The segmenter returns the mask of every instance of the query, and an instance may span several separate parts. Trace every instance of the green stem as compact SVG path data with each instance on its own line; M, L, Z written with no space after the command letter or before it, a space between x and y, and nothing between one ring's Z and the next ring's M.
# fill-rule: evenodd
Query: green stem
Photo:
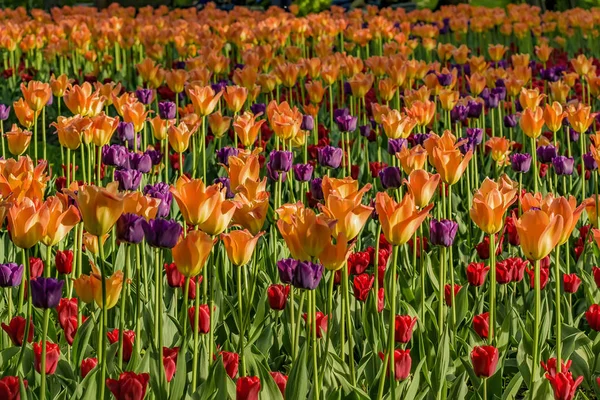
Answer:
M562 346L561 339L562 341L561 334L562 317L561 312L561 293L560 289L561 285L561 281L560 276L561 276L560 267L560 245L557 245L556 249L555 262L555 303L556 309L556 348L557 372L560 373L561 371L561 350Z
M40 396L40 400L46 400L46 365L47 343L47 335L49 319L49 315L50 309L46 308L44 311L42 343L41 367L40 371L41 375ZM26 336L23 339L24 343L26 340Z
M534 327L539 327L541 322L541 317L540 313L541 309L541 298L540 275L540 260L535 260L534 281L535 298L534 313ZM530 390L533 391L534 383L538 377L538 368L540 363L539 334L539 329L534 329L533 348L533 360Z
M495 255L496 253L495 236L494 234L490 234L489 257L489 265L491 273L490 279L489 308L490 306L489 323L489 330L488 341L490 345L493 343L496 321L496 268Z
M126 299L127 295L122 295L120 299L119 326L119 339L118 362L118 366L122 371L124 340L123 342L125 321ZM130 267L130 246L127 244L125 244L125 251L126 263L125 274L123 282L126 284Z
M239 336L238 351L240 360L241 368L241 372L240 376L242 377L246 375L246 362L244 354L244 335L242 323L244 315L243 313L242 288L242 268L238 268L236 272L237 272L237 286L238 306L239 330Z
M354 353L353 331L354 329L351 314L349 296L349 280L348 269L346 264L342 271L343 276L342 280L343 286L342 290L345 310L346 310L348 342L349 367L350 367L351 382L354 387L356 384L356 376L354 362Z
M315 388L314 393L314 399L319 400L320 396L320 389L318 373L318 358L317 349L318 351L317 342L317 331L316 308L316 290L309 291L309 299L312 299L311 303L312 323L312 343L313 365L313 376Z
M536 148L536 142L535 138L531 138L531 144L532 158L532 162L534 170L533 178L534 184L534 193L538 193L538 170Z
M99 245L99 265L101 273L102 297L102 306L101 304L102 314L101 341L97 344L103 349L106 349L107 313L106 302L106 274L104 260L105 262L104 248L101 237L98 237ZM104 400L106 371L106 352L103 352L101 363L101 376L100 400ZM98 160L100 160L100 146L99 149L99 155Z
M396 275L398 263L399 247L394 245L393 250L393 263L391 266L391 278L390 309L390 313L388 333L388 351L389 371L392 399L396 399L395 392L395 361L394 357L395 333L396 300L396 291L397 281Z

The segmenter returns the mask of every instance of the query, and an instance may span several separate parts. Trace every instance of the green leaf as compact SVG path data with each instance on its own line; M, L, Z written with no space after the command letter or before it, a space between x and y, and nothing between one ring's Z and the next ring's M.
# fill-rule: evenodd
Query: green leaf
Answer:
M288 383L286 387L286 400L305 400L308 396L308 375L307 364L308 364L307 347L306 342L301 348L300 353L293 366L289 375Z
M184 341L184 343L181 347L179 352L178 357L176 368L176 372L170 385L170 394L169 399L174 400L178 400L182 399L186 384L187 380L187 366L186 362L187 348L187 342Z
M81 361L84 359L87 347L92 333L95 325L94 321L97 316L97 314L86 319L86 321L78 328L73 342L72 349L72 357L74 361L74 365L78 368L81 364Z
M433 384L432 388L434 393L440 393L446 380L446 376L448 369L450 354L449 336L447 330L445 330L441 337L436 360L433 371L432 384Z
M520 372L517 372L512 378L509 383L504 390L502 400L514 400L519 392L523 382L523 378Z

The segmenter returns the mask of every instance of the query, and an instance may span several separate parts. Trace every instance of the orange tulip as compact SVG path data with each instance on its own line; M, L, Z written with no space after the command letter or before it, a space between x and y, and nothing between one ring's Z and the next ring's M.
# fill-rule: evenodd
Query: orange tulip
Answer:
M154 61L150 58L146 58L140 63L136 65L138 73L142 79L142 81L146 83L152 81L156 77L159 72L160 67L156 65Z
M83 233L83 245L85 249L94 255L99 255L99 245L98 236L93 235L87 232ZM104 246L110 235L108 233L101 236L102 242L102 246Z
M386 136L390 139L407 138L411 133L413 129L417 124L417 119L402 114L397 110L390 110L390 112L381 115L381 122Z
M91 279L89 275L82 275L73 281L73 286L77 295L82 302L88 304L94 301L94 297L91 284Z
M412 237L425 218L429 215L429 211L433 208L433 203L420 210L417 210L412 194L406 194L399 204L385 192L378 192L375 201L375 205L384 235L387 241L394 245L402 245L408 242Z
M49 178L46 171L47 163L44 159L34 166L33 161L27 156L22 156L17 159L9 158L4 160L0 159L0 195L5 199L10 198L10 200L20 202L26 197L36 201L43 201L44 193Z
M14 123L11 130L5 133L5 135L8 145L8 149L11 154L15 156L20 156L26 151L30 144L32 136L32 133L29 131L25 131L21 129Z
M325 176L322 181L322 189L325 201L327 203L329 195L335 195L343 199L349 199L356 203L360 203L365 193L370 190L371 186L370 184L366 185L359 189L359 182L350 177L346 177L341 179L331 178L329 176Z
M325 268L331 271L338 271L344 266L354 246L354 243L350 244L342 232L337 237L335 244L328 242L319 256L319 260Z
M88 82L84 82L81 86L75 85L66 91L64 97L64 102L68 109L74 114L79 114L83 116L93 116L98 114L102 108L104 103L104 100L100 98L99 93L93 93L92 85Z
M502 137L491 137L485 144L490 150L491 155L493 160L500 166L501 166L511 162L508 157L511 151L510 150L512 145L511 141L506 138Z
M445 89L440 92L438 97L443 110L449 111L454 108L458 102L460 96L458 91L447 90Z
M21 89L24 98L27 103L31 109L35 112L42 110L46 105L50 99L52 95L52 91L49 84L36 81L29 81L27 84L21 83Z
M312 209L307 208L300 202L293 204L287 204L276 210L280 218L277 222L277 226L293 258L304 261L309 261L313 257L318 257L326 246L330 239L332 227L335 223L322 214L316 215Z
M194 277L200 274L211 252L216 239L212 239L209 235L204 232L197 230L189 232L186 236L181 238L177 244L172 250L172 255L178 271L183 275L187 277Z
M215 93L211 86L197 87L199 86L194 86L187 89L188 96L192 102L196 113L202 116L207 116L213 112L221 97L224 92Z
M48 197L45 203L49 211L49 217L46 234L44 236L41 241L47 246L53 246L57 244L79 223L80 219L79 213L73 205L66 207L64 205L58 197Z
M570 60L571 63L576 73L580 76L586 76L589 72L593 70L593 63L591 58L589 59L583 54L581 54L575 58Z
M521 217L516 221L516 227L520 240L520 245L523 252L528 259L533 260L540 260L544 258L554 249L561 239L561 234L564 224L562 215L548 215L545 211L538 209L533 209L523 213Z
M238 205L233 217L233 223L238 224L247 229L255 236L262 228L266 219L269 206L269 201L270 193L265 190L266 184L266 178L261 182L246 180L245 183L237 188L238 192L233 199Z
M488 54L490 55L490 59L493 61L500 61L503 57L505 53L508 49L507 47L501 44L497 44L495 45L489 44L488 47Z
M68 191L69 195L74 198L82 217L85 229L90 233L97 236L101 236L108 233L121 215L124 207L123 197L117 193L118 186L118 182L113 182L108 184L106 188L98 187L94 185L83 185L76 193Z
M562 126L562 122L566 115L563 111L561 104L555 101L551 104L553 105L546 104L544 110L544 120L546 125L552 132L556 133Z
M152 129L153 135L155 139L161 141L167 139L168 135L168 130L173 124L173 120L166 120L162 119L158 116L157 116L149 120Z
M169 126L168 131L168 137L169 143L174 152L183 153L188 149L191 136L196 132L199 126L196 125L190 129L185 122L180 122L178 125L173 124Z
M444 182L449 185L455 184L462 176L468 165L473 153L470 149L464 156L459 150L455 148L451 150L446 150L441 146L437 146L432 149L431 158L430 160ZM440 140L442 144L445 135L444 134Z
M554 50L553 47L548 46L548 44L544 43L543 44L539 46L535 46L535 53L538 58L542 63L546 63L549 59L552 52Z
M236 113L240 111L246 101L248 95L248 91L246 88L238 86L227 86L223 94L223 98L225 99L228 109L233 112Z
M19 100L13 103L13 108L18 120L21 125L27 129L30 129L34 124L35 119L37 115L29 106L24 100L25 99L21 98Z
M410 108L406 108L405 110L408 116L416 120L418 125L423 127L429 124L432 120L435 115L436 109L436 104L433 102L428 100L424 101L417 100L411 104Z
M524 133L529 137L534 139L540 136L544 125L544 120L543 111L541 107L537 107L533 110L529 108L525 109L519 121L519 124Z
M103 302L102 276L99 270L92 263L92 272L90 275L89 285L90 284L94 299L97 306L102 308L103 306L107 309L113 308L118 302L122 290L123 282L123 271L116 271L111 277L105 277L105 296L106 303Z
M359 98L363 98L371 88L374 82L374 76L371 74L358 73L353 77L347 80L350 86L353 96Z
M554 82L550 82L548 85L550 89L551 98L556 101L562 104L566 103L571 87L561 80Z
M256 154L252 154L245 158L238 154L238 156L229 156L229 165L227 168L228 175L230 179L230 186L235 193L241 185L244 185L247 180L254 181L259 181L260 165L258 157Z
M10 205L8 209L8 228L10 232L10 237L15 246L24 249L28 249L34 246L45 236L48 228L49 218L49 212L47 205L26 197L21 201Z
M491 235L497 233L502 229L504 222L504 216L509 207L516 201L516 189L497 183L487 177L482 184L480 189L475 193L470 211L471 220L483 231Z
M420 145L416 145L409 150L406 146L403 146L400 151L401 152L396 153L396 157L400 162L401 167L406 174L411 174L414 170L423 169L427 160L427 151Z
M362 192L360 196L348 197L345 198L336 191L330 191L327 196L325 204L319 204L319 207L323 214L332 220L337 221L332 230L332 235L336 238L339 234L343 234L347 240L352 240L358 235L372 214L373 208L361 204L362 194L370 189L371 185L367 184L364 189L358 192Z
M184 219L188 225L196 226L208 220L211 214L217 212L217 208L225 199L226 190L217 184L206 186L201 179L191 179L184 175L179 178L170 190L178 205Z
M92 123L90 129L92 136L93 143L98 147L101 147L105 145L109 144L113 134L118 126L119 118L117 117L112 118L103 113L97 116L92 118Z
M113 104L113 99L121 94L122 87L121 83L109 82L103 84L99 82L95 82L94 86L99 97L104 103L104 104L109 106Z
M585 133L590 126L593 122L596 115L596 113L591 113L591 107L580 103L576 106L578 107L572 106L567 107L567 118L569 123L573 129L577 132L581 134Z
M254 250L259 239L265 232L260 232L254 236L247 230L235 230L228 233L222 233L220 236L223 243L229 259L233 264L240 267L246 265L250 260L254 252Z
M243 145L247 147L252 146L255 142L258 136L259 131L261 128L262 124L266 122L265 120L256 121L256 118L261 114L255 115L248 111L243 114L236 116L234 120L233 126L235 133L240 140Z
M231 125L232 117L224 116L218 111L213 113L208 116L208 121L211 131L216 138L222 138L229 129Z
M586 202L584 202L577 207L577 202L575 196L570 196L567 198L561 196L553 199L548 205L548 207L542 207L542 209L552 215L558 215L562 217L563 221L563 228L560 232L560 238L558 242L558 246L566 243L574 230L581 214L586 207Z
M144 127L145 122L149 111L147 111L145 105L139 102L137 102L130 104L125 104L122 110L123 121L130 123L133 125L135 133L140 132Z
M124 195L124 206L123 213L132 213L143 217L147 220L154 219L158 211L158 208L161 203L160 199L144 196L140 191L133 191Z
M519 102L524 110L530 109L531 110L535 110L539 107L541 102L546 96L545 94L540 94L538 89L530 89L522 88L519 97Z
M53 73L49 81L54 97L60 98L64 96L65 92L70 86L70 80L66 74L61 75L56 79Z
M466 78L469 84L471 94L476 98L482 92L485 87L487 83L485 77L478 73L479 72L475 72Z
M305 86L310 102L314 104L320 104L322 101L326 90L323 86L321 82L322 81L314 80L306 83L305 82Z
M415 169L409 173L408 180L404 181L408 188L409 193L413 196L415 206L421 209L429 204L437 189L439 184L440 178L440 174L432 174L422 169Z
M168 71L165 74L165 79L169 88L177 94L183 92L185 84L188 78L188 74L187 71L180 69Z

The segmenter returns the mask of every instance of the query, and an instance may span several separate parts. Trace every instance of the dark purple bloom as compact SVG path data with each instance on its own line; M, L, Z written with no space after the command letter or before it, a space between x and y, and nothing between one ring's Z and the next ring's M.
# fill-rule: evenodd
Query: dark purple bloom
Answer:
M322 179L320 178L316 178L311 181L310 188L310 192L313 199L318 200L323 200L324 198L322 187Z
M468 116L468 111L469 111L468 107L462 104L458 104L454 106L450 112L451 121L454 123L464 121Z
M136 214L130 213L125 213L117 220L116 227L117 239L124 242L135 244L141 243L144 237L144 232L142 226L144 219L143 217Z
M23 265L19 265L15 263L7 263L5 264L0 264L0 287L15 287L21 285L24 268Z
M293 153L289 151L271 151L268 164L272 170L279 172L288 172L291 168L293 161Z
M214 84L211 84L211 88L217 93L226 90L226 88L229 84L230 83L226 80L220 80L220 81Z
M491 90L491 94L497 96L498 100L500 101L504 101L506 98L506 93L507 95L506 88L503 86L497 86L497 87Z
M291 257L287 259L283 259L278 261L277 266L279 272L280 282L287 284L291 284L294 278L295 272L299 262Z
M583 154L583 158L585 169L588 170L592 171L598 169L598 167L597 163L595 159L590 152Z
M255 103L250 106L250 108L251 112L255 115L257 115L260 113L264 114L266 111L266 105L263 103Z
M468 110L468 114L467 112L469 118L479 118L483 110L483 104L479 102L472 100L470 100L467 105Z
M157 219L147 221L143 220L142 225L146 241L151 247L168 248L173 248L177 243L182 232L182 227L175 220Z
M266 167L267 171L267 175L270 180L274 182L277 181L281 180L281 182L285 182L287 178L287 173L282 171L278 171L274 170L272 164L268 162Z
M552 162L552 159L556 157L557 153L556 148L552 145L549 145L545 146L539 146L536 151L539 162L544 163L548 163Z
M457 231L458 227L457 223L451 220L442 219L440 220L432 219L430 222L430 243L434 245L440 245L445 247L449 247L453 244Z
M507 114L509 115L505 115L503 119L504 126L507 128L513 128L517 126L517 118L515 114Z
M141 150L142 144L141 132L136 135L137 139L134 141L135 140L127 141L126 143L126 147L127 147L129 151L139 151ZM134 149L135 146L135 150Z
M293 167L294 172L294 176L297 181L304 182L308 182L311 178L313 173L314 167L310 164L295 164Z
M122 168L129 168L129 163L128 150L124 146L118 145L109 145L102 147L102 161L105 165L117 167Z
M336 168L340 166L342 160L343 154L342 149L331 146L328 145L318 149L317 157L319 165L323 167Z
M134 131L134 127L132 123L122 121L118 123L117 130L117 135L120 141L122 142L129 141L133 141L135 132Z
M163 182L158 182L154 185L146 185L143 190L144 194L154 198L160 199L161 201L159 205L156 217L159 218L163 218L168 216L171 208L172 200L172 196L169 185Z
M148 154L142 153L137 153L133 152L129 154L129 164L130 168L138 171L142 173L147 173L151 171L152 167L152 160Z
M138 99L142 104L146 105L151 104L154 98L154 92L152 89L140 88L135 91L135 94Z
M230 199L235 197L234 193L231 190L230 183L230 179L227 177L219 177L214 179L213 183L218 183L222 184L225 189L226 187L226 198Z
M371 133L371 127L368 123L367 125L363 125L359 126L359 128L360 134L364 137L369 137Z
M0 120L4 121L8 119L11 109L11 107L3 104L0 104Z
M418 134L418 133L412 135L413 145L418 145L416 144L423 146L424 142L431 136L429 133Z
M296 288L303 289L312 290L316 289L321 280L323 272L323 267L321 264L304 261L298 263L295 269L293 278L292 283Z
M401 174L400 168L396 167L386 167L379 172L379 177L381 182L384 189L396 189L400 187L402 183Z
M494 109L498 107L499 103L500 100L498 95L491 92L485 101L485 104L486 108L490 109Z
M156 150L147 150L146 149L145 154L149 156L151 160L153 166L159 165L162 161L162 155L160 151Z
M476 146L481 144L483 139L483 130L480 128L467 128L466 131L466 137L471 138Z
M229 166L228 160L230 156L236 156L239 154L239 150L237 148L229 147L224 147L216 151L217 160L222 164L226 166Z
M303 121L302 119L301 129L303 130L312 131L314 128L314 118L310 115L303 115Z
M358 118L347 114L345 115L341 115L336 117L335 120L339 130L342 132L354 132L357 128L357 126Z
M452 74L448 73L447 74L443 73L438 73L440 74L437 74L438 81L440 85L446 87L451 85L452 83L453 78Z
M65 281L49 278L39 277L39 278L31 280L30 284L31 288L32 304L37 308L47 309L52 308L56 308L58 305L62 296L62 289Z
M114 177L115 181L119 182L119 190L129 191L133 191L138 189L141 182L142 173L136 170L130 169L118 169L114 171Z
M176 104L172 102L168 101L162 101L164 102L159 102L158 106L160 118L165 119L175 119L176 117Z
M530 170L532 158L530 154L524 153L525 154L519 153L514 153L510 158L513 171L521 173L526 173Z
M574 167L574 158L563 156L557 156L552 159L552 163L554 167L555 171L557 175L572 175Z
M579 139L580 134L578 132L571 128L569 128L569 133L571 142L577 142ZM565 119L566 121L566 118Z
M400 139L388 139L388 143L387 148L389 154L394 155L399 152L402 148L407 146L407 140L402 138L398 138Z

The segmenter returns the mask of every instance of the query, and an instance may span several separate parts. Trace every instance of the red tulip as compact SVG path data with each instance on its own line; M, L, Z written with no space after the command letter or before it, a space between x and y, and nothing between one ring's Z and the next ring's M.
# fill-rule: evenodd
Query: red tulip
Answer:
M356 299L362 302L365 302L374 283L374 276L366 273L362 273L362 274L355 276L353 281L354 285L354 295Z
M486 266L483 262L479 263L473 262L467 266L466 273L468 282L473 286L479 287L483 285L488 272L490 268Z
M595 330L596 331L600 331L600 305L596 304L592 304L586 312L585 315L587 321L591 329Z
M268 287L267 291L268 301L271 309L276 310L283 310L285 309L290 289L290 285L273 284Z
M549 269L545 268L540 268L540 289L544 289L549 279ZM530 284L530 288L533 290L535 286L535 282L534 269L527 269L526 271L529 277Z
M46 364L45 369L47 375L51 375L55 373L60 355L60 349L59 345L50 342L46 342ZM34 365L35 369L39 374L41 371L42 342L36 343L33 344L34 358Z
M412 317L408 315L396 315L395 320L395 341L399 343L407 343L411 340L414 327L417 321L417 317Z
M106 379L106 384L107 386L114 396L116 400L142 400L145 396L148 382L150 377L148 373L137 374L133 372L122 372L120 375L118 380L112 379Z
M506 260L496 262L496 282L499 284L506 284L511 282L513 277L513 267L512 262L511 264L508 259Z
M60 326L64 329L68 319L71 317L77 317L78 309L78 302L77 298L73 298L69 299L65 298L62 298L57 306L57 310L59 322Z
M361 252L357 252L352 254L348 257L348 267L350 275L359 275L363 273L368 267L370 263L370 255L368 251Z
M316 332L317 338L321 338L323 334L327 332L328 326L328 316L317 310L316 314L316 318L317 328ZM305 313L304 312L303 317L306 322L307 319L307 314ZM311 329L310 325L308 329Z
M492 346L475 346L471 353L471 359L473 367L475 374L479 377L491 377L495 373L499 357L498 349Z
M0 379L0 399L7 400L20 400L20 387L19 378L15 376L6 376ZM25 379L23 382L25 387L27 387L27 382Z
M233 380L237 374L238 370L239 360L239 355L236 353L224 351L220 353L221 355L224 367L228 375Z
M177 358L179 349L178 347L171 348L163 347L163 365L165 372L167 382L171 381L176 371Z
M241 377L237 380L236 385L236 400L259 400L259 393L261 388L260 379L255 376L247 376L245 377Z
M479 257L483 260L489 259L489 247L490 243L489 240L489 236L486 235L481 243L477 244L475 248ZM496 256L500 255L502 252L503 236L500 237L498 241L498 235L496 234L496 242L497 247L496 252Z
M513 246L518 246L520 245L520 241L517 230L515 224L515 218L510 216L505 218L505 228L508 238L508 242Z
M576 293L582 281L581 280L575 273L571 273L573 274L564 274L563 277L563 287L565 292L568 293Z
M97 366L98 362L97 358L87 358L82 360L80 368L81 376L83 379L92 370Z
M418 237L417 235L416 240L416 246L417 246L416 250L416 254L417 258L421 258L421 240L423 243L423 249L424 251L428 251L429 246L428 245L428 241L427 237ZM411 255L413 251L413 239L411 239L407 242L408 244L410 249Z
M487 312L482 314L473 316L473 328L478 335L483 339L487 339L489 332L489 312Z
M30 257L29 262L30 260L30 275L32 280L42 276L44 269L44 263L42 259L34 257Z
M73 265L73 255L74 257L73 251L69 250L62 251L58 250L55 257L56 268L59 273L64 274L71 274Z
M168 285L173 288L183 287L185 277L177 270L175 263L171 263L169 264L165 263L164 266Z
M579 377L574 381L571 372L560 372L555 374L557 375L546 374L546 377L549 381L552 387L554 392L554 396L555 400L573 400L578 387L584 379L583 375Z
M283 397L285 398L285 391L288 379L288 376L285 375L279 372L270 372L270 374L278 387Z
M594 280L598 288L599 287L600 289L600 268L595 266L591 268L592 269Z
M447 285L446 283L444 293L446 305L450 307L452 306L452 298L451 287L448 283ZM456 297L459 292L462 288L462 286L457 284L455 284L453 289L454 293L454 297Z
M130 330L125 330L123 333L123 361L128 362L130 359L132 354L135 337L135 332ZM111 344L119 342L119 329L115 329L112 331L107 332L108 339Z
M199 308L198 322L197 331L204 334L208 333L210 329L210 310L207 304L201 304ZM195 306L193 306L188 309L188 316L191 328L194 329L195 315Z
M15 346L21 346L25 332L25 318L20 316L16 316L10 321L8 325L4 323L1 324L2 328L8 335ZM34 327L32 319L30 319L30 324L27 341L30 343L32 342L34 334Z
M551 263L550 260L550 258L551 257L547 256L540 260L540 268L545 269L543 268L547 269L549 268ZM534 264L533 262L530 264Z
M380 287L378 291L377 310L380 314L382 312L385 306L385 291L383 287Z
M553 357L553 358L548 359L547 364L542 361L540 363L541 365L547 373L553 376L556 375L557 371L556 366L557 368L557 359ZM570 359L565 363L563 360L561 363L561 372L568 372L572 363Z
M410 349L402 350L399 349L394 351L394 374L396 380L403 380L407 378L410 374L412 360L410 356ZM385 356L383 352L379 352L379 357L383 360L385 360ZM389 376L389 369L387 369L387 376Z

